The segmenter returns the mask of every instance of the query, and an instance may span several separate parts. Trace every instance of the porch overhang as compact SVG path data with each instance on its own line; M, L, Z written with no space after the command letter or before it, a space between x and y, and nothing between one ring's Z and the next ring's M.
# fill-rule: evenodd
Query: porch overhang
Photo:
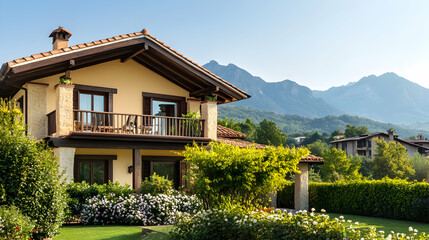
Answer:
M166 150L184 150L186 145L195 143L205 145L212 141L208 138L200 137L188 137L166 136L142 135L119 134L105 133L79 132L73 132L69 135L64 137L48 137L44 140L52 147L63 147L86 148L99 148L122 149L143 149Z

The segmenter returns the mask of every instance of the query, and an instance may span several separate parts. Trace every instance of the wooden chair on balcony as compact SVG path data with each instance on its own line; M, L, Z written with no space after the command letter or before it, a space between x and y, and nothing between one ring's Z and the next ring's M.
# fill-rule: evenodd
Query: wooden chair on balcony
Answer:
M126 122L122 127L122 131L126 133L136 133L136 130L137 116L129 115Z
M141 123L139 127L139 130L141 134L152 134L153 130L153 123L154 117L147 116L143 116Z

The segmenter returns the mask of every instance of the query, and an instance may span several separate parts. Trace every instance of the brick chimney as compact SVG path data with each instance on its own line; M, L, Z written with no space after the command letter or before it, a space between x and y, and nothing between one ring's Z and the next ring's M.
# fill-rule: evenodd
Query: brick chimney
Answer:
M422 134L420 134L417 136L417 140L424 140L424 138Z
M52 33L48 36L53 38L53 50L64 48L68 47L68 43L69 39L72 35L71 33L64 28L63 27L59 27L53 31L52 32Z
M394 141L394 133L393 129L389 129L388 132L389 137L389 141L392 142Z

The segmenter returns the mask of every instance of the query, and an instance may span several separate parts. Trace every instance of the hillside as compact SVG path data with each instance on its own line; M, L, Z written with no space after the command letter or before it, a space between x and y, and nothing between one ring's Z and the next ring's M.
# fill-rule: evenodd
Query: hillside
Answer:
M416 122L426 122L429 117L429 90L419 85L399 76L394 73L386 73L379 76L372 75L365 77L354 83L351 83L345 86L333 87L325 91L313 91L314 96L323 98L328 103L348 114L361 116L384 122L389 122L409 124Z
M233 64L225 66L219 64L213 60L203 66L207 69L224 79L250 94L252 97L244 101L239 101L228 105L241 106L246 106L264 110L286 114L294 114L309 117L321 117L329 115L338 115L343 113L327 103L322 99L314 97L312 92L309 88L300 85L295 82L289 80L285 80L280 82L266 82L262 79L251 74Z
M230 104L219 106L218 117L223 120L225 117L232 118L236 121L244 121L248 118L255 122L259 122L264 119L273 120L284 132L289 133L310 132L317 131L321 133L325 132L330 133L337 129L345 129L347 123L348 124L359 126L367 126L370 132L384 132L390 128L394 128L397 134L402 138L406 138L410 136L415 136L420 133L425 136L429 136L429 131L417 130L406 128L396 124L384 123L361 117L348 115L334 116L328 116L320 118L316 118L312 119L295 115L285 115L272 112L258 110L253 108L247 107L232 106Z

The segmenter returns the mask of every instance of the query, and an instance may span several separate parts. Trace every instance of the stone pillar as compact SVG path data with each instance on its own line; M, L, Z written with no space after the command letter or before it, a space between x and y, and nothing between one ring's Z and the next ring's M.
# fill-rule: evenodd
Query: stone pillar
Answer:
M55 86L56 90L56 133L53 135L56 137L67 135L69 135L72 130L73 132L73 93L74 85L59 84Z
M204 119L205 120L204 125L204 137L205 137L209 138L216 142L217 138L217 102L215 101L205 101L201 103L201 113L202 119Z
M54 148L54 155L58 157L60 172L65 171L65 176L64 176L67 181L68 182L72 182L74 178L74 168L75 148L64 147L60 147L58 148Z
M294 200L294 204L295 210L308 210L309 208L309 204L308 183L308 163L299 163L299 170L302 172L299 174L295 174L295 185Z
M27 110L28 118L28 123L27 121L28 129L28 134L38 139L46 138L48 132L47 127L47 90L48 84L28 83L24 86L27 90L27 96L28 98L26 102L28 106L25 106Z
M187 100L187 113L194 112L200 112L200 109L201 101L197 99L189 98Z

